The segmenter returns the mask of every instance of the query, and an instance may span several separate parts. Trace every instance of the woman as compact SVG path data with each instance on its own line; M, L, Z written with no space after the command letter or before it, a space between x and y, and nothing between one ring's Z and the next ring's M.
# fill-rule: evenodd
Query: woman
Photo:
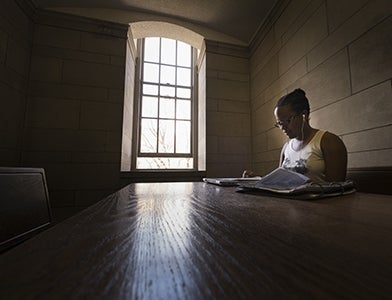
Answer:
M305 175L315 182L323 182L344 181L346 176L347 162L347 151L345 145L339 137L332 133L313 128L309 125L309 118L310 110L309 103L302 89L297 89L292 92L280 98L274 110L276 121L275 126L281 129L287 135L289 139L282 148L280 160L280 166L284 168L296 171ZM252 172L244 171L244 177L250 176Z

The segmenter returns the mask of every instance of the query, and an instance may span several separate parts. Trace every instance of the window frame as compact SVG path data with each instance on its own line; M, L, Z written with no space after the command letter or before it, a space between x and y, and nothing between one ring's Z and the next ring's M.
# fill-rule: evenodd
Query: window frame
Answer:
M197 95L198 87L198 76L197 71L198 53L198 49L189 44L184 42L191 47L191 83L190 87L191 93L190 97L191 105L190 128L191 132L190 143L190 153L160 153L158 148L156 153L144 153L140 151L141 145L141 130L142 114L141 110L143 93L142 85L144 84L143 78L144 48L145 38L141 38L137 40L137 49L136 74L134 106L135 108L135 116L133 119L134 137L136 138L136 142L133 147L131 163L131 170L139 172L168 172L189 171L191 172L198 171L198 116L198 99ZM137 159L140 157L154 157L171 158L175 157L182 158L193 158L193 163L192 168L137 168ZM146 83L161 86L170 86L176 88L181 86L165 84L157 83ZM170 38L176 41L176 46L178 41L182 41L178 39ZM175 93L174 100L185 98L177 98ZM165 36L157 36L161 40ZM157 116L156 120L164 119ZM158 91L158 98L166 98L160 96ZM166 65L159 62L159 66ZM182 120L175 118L171 120Z

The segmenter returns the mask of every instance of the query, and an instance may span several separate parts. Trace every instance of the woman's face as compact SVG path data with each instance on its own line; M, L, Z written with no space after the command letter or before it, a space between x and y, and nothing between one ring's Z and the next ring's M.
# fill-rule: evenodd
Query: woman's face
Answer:
M283 105L285 106L280 106L275 108L274 113L276 119L276 123L275 126L281 129L290 139L298 137L300 134L301 129L302 121L301 115L293 111L290 107L290 105Z

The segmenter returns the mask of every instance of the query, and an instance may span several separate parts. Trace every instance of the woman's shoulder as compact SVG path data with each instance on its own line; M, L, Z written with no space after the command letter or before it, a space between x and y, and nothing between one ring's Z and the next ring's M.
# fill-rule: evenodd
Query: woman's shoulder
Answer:
M337 145L341 146L344 145L344 144L341 138L337 135L331 132L327 131L325 131L322 136L321 141L321 146L328 147Z
M336 139L340 140L340 137L337 135L331 132L327 131L323 131L319 130L321 132L322 136L323 139L330 140L338 140Z

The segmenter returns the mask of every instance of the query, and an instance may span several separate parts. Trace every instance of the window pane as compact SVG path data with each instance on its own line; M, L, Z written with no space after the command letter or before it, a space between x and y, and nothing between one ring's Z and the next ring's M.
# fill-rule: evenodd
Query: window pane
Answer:
M192 78L193 74L192 57L193 50L192 46L180 41L164 38L157 38L145 38L142 66L142 94L140 100L140 135L139 148L140 154L136 159L136 168L141 169L194 169L194 160L192 156L192 143L193 139L192 124ZM143 157L144 152L148 157Z
M152 97L143 96L142 99L142 117L158 117L158 98Z
M190 100L177 100L176 114L176 118L179 119L183 119L190 120L191 118L191 104Z
M181 98L185 98L190 99L191 97L191 89L187 88L177 88L177 97Z
M158 95L158 86L156 85L143 84L143 94L152 95Z
M144 60L146 61L155 62L159 62L159 38L146 38L145 41Z
M161 63L175 65L176 45L176 41L171 39L163 38L162 37L161 57Z
M193 158L189 157L178 157L174 158L160 157L138 157L137 160L137 168L140 169L192 169L193 167Z
M178 44L177 61L177 65L188 67L191 67L191 46L185 43L179 41Z
M175 88L173 87L161 86L160 89L160 96L164 96L173 97L175 96Z
M161 69L161 80L160 82L164 84L170 84L174 85L175 83L175 67L167 66L163 66L162 64Z
M177 68L177 83L178 85L187 86L191 86L191 70L187 68Z
M153 153L157 152L157 120L153 119L142 119L141 126L141 147L140 151L143 153Z
M176 124L176 153L190 153L191 147L191 122L189 121L177 121Z
M160 120L159 123L159 153L174 153L174 134L175 136L174 127L174 120Z
M159 65L155 64L148 63L144 63L143 78L143 80L147 82L151 82L158 83L159 81Z
M159 115L160 118L175 118L175 103L174 99L170 99L160 98Z

